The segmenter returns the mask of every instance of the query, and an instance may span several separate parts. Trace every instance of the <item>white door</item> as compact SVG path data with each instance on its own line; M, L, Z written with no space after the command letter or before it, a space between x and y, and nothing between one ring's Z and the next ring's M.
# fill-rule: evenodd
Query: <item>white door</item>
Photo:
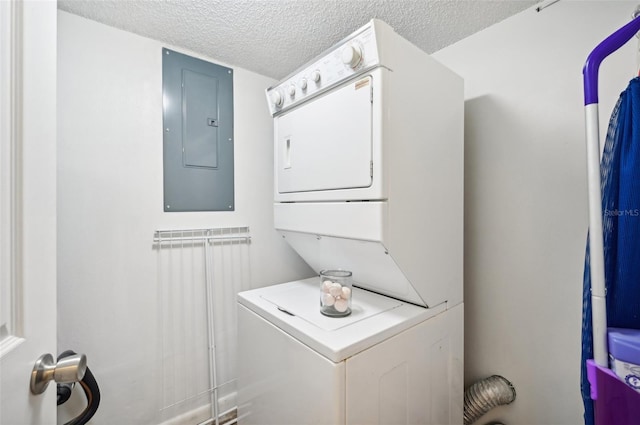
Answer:
M0 4L0 184L0 424L54 424L56 420L56 386L54 382L42 395L32 395L30 389L30 375L35 362L44 352L56 356L56 81L56 58L57 14L55 1L3 0Z
M367 76L331 92L280 116L275 119L276 157L276 172L278 193L286 193L370 187L372 181L372 76Z

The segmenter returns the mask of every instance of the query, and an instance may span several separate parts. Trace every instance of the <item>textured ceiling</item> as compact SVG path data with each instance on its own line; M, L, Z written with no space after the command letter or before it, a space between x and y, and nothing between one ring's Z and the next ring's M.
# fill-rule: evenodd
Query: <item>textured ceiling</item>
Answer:
M115 27L197 52L233 66L238 66L273 78L280 79L372 19L379 18L391 25L397 32L427 52L431 53L519 12L538 2L523 0L481 1L451 0L161 0L58 0L58 8Z

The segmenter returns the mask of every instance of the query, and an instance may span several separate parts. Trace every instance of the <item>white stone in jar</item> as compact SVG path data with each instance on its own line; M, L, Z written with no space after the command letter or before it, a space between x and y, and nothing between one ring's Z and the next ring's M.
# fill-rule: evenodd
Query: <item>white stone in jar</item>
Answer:
M342 286L338 283L332 283L331 288L330 286L329 292L332 296L337 297L339 297L342 293Z
M345 299L339 299L335 301L334 307L338 312L342 312L341 313L346 311L348 307L348 301Z
M346 287L342 287L341 292L341 298L345 299L349 299L351 296L351 288L344 286Z
M329 280L324 280L326 281L323 281L321 286L322 292L327 293L329 293L331 287L334 282L333 282Z
M323 306L333 306L336 300L335 299L331 294L323 294L322 299Z

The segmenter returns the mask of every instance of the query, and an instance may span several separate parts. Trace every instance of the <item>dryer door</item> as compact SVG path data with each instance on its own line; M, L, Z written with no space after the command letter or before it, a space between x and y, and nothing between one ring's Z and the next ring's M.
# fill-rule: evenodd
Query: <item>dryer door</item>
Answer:
M276 165L277 189L278 193L306 192L369 187L372 182L372 76L367 76L336 89L275 119Z

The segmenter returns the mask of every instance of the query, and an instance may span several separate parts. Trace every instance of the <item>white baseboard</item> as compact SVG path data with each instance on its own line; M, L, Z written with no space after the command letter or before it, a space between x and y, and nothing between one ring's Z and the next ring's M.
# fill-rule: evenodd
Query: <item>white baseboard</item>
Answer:
M211 418L211 408L209 404L206 404L190 411L174 417L163 422L158 425L192 425L201 423ZM230 412L236 409L237 392L234 392L218 399L218 406L219 418L221 418Z

